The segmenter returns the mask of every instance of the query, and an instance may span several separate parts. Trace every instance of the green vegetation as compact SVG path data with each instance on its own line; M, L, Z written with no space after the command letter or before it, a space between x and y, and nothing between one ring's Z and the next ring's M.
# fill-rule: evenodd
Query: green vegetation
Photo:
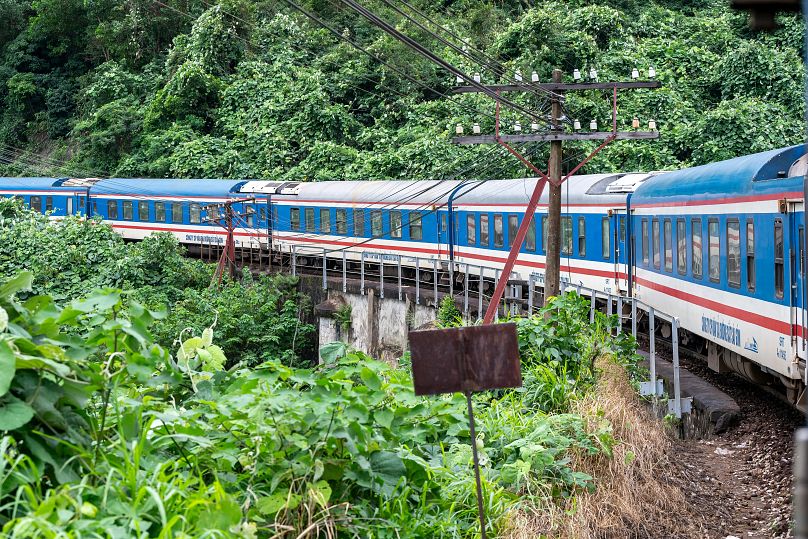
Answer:
M514 177L525 173L514 159L490 159L491 148L455 147L448 141L456 123L480 122L485 132L492 131L491 100L478 95L445 98L454 80L336 3L301 0L301 4L342 33L431 89L426 89L358 51L278 0L227 0L217 5L205 0L134 0L126 2L70 0L1 0L0 9L0 158L2 174L285 178L314 180L442 177L468 168L467 176ZM601 80L627 79L632 67L655 67L664 89L621 93L621 126L627 128L635 114L644 124L653 117L664 135L660 141L617 142L588 164L587 171L648 170L707 162L802 141L802 24L797 16L781 17L782 28L773 34L755 35L747 28L745 15L730 10L727 0L656 1L460 0L438 3L416 0L415 5L513 70L536 71L544 82L556 66L569 76L574 68L597 67ZM468 72L481 71L377 1L370 1L370 7ZM603 126L609 121L608 95L596 93L570 95L566 109L585 124L594 117ZM542 96L517 96L526 107L542 108ZM584 155L593 144L568 145L569 152ZM505 111L504 124L530 121ZM537 162L544 161L546 148L535 148Z
M0 285L0 426L6 433L0 465L0 524L5 537L316 537L330 532L353 537L468 537L474 534L476 519L470 443L481 448L489 522L495 530L507 524L510 511L527 507L540 509L596 488L596 481L570 464L571 454L609 459L615 442L607 421L564 413L547 414L531 410L531 382L523 390L476 397L481 437L470 441L462 396L415 397L407 368L396 369L353 351L315 369L294 369L272 359L253 368L230 367L210 328L169 350L155 343L147 328L166 314L149 310L116 289L104 289L60 307L49 296L33 295L34 276L28 271ZM568 294L551 305L559 332L547 334L544 342L554 360L533 348L545 322L541 315L519 326L527 373L539 365L592 372L588 350L617 351L602 330L590 331L577 314L587 312L583 299ZM569 390L553 406L563 413L576 396Z

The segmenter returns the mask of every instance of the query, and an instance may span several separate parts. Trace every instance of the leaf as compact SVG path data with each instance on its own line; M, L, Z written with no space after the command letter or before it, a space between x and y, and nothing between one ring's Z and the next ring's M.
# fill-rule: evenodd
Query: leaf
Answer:
M201 337L202 341L202 346L207 348L211 346L213 342L213 329L209 327L204 330Z
M309 484L308 494L321 508L326 508L332 494L332 490L327 481L322 480L313 485Z
M215 345L211 345L206 348L211 357L210 362L210 369L217 371L223 369L227 359L223 351L219 346Z
M11 382L15 375L16 367L16 360L15 355L11 348L6 341L0 339L0 397L6 394L10 388Z
M397 453L390 451L378 451L371 454L369 459L372 472L377 480L381 480L382 484L382 490L389 492L397 485L400 479L406 476L406 468L402 460Z
M25 271L18 274L13 278L1 286L0 287L0 298L7 298L19 291L31 291L33 280L33 273Z
M394 418L394 412L388 409L383 409L374 413L374 417L377 423L382 426L387 428L391 428L392 422Z
M0 309L0 332L4 332L7 328L8 326L8 322L9 318L7 312L1 306Z
M374 391L378 391L382 389L382 380L374 371L367 367L363 367L360 373L360 377L367 387Z
M336 363L336 361L346 356L348 348L346 344L341 342L331 342L320 347L320 358L327 364L331 364Z
M17 429L27 424L34 417L34 409L24 402L14 397L6 396L5 401L0 408L0 431L7 431Z
M275 514L284 509L295 509L299 504L302 497L298 494L286 492L276 492L271 495L259 498L256 503L257 510L263 515L270 516Z

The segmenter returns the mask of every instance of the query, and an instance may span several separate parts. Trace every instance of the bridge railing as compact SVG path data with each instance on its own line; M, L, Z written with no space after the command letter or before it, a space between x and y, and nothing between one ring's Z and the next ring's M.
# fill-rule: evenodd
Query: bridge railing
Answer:
M387 277L396 279L398 300L403 300L405 288L402 268L415 269L414 290L415 303L420 305L422 297L422 277L429 274L430 280L424 284L431 286L435 306L439 305L438 297L442 286L450 296L455 296L455 273L463 275L463 312L468 316L470 309L470 285L477 281L477 313L483 313L486 281L486 274L493 275L493 287L502 279L501 269L462 262L450 264L445 260L407 255L341 251L341 255L334 256L334 251L327 249L292 245L290 249L291 258L290 263L292 275L298 274L299 257L312 257L320 260L323 290L327 290L329 285L329 262L339 265L331 270L341 273L341 292L347 292L349 277L348 270L349 262L359 263L359 292L364 295L374 276L381 299L385 297L385 281ZM590 296L590 323L594 323L598 301L604 304L607 315L617 314L620 322L617 326L617 332L621 332L624 320L630 321L632 337L637 337L639 317L645 312L647 316L649 347L649 380L640 383L640 394L656 399L664 396L663 382L657 376L656 330L660 321L670 324L673 373L673 398L668 399L668 412L679 418L692 409L692 399L681 397L679 339L679 317L658 310L635 297L598 290L578 284L561 281L561 293L574 289L580 296ZM528 294L526 309L529 315L533 313L538 279L532 274L527 280ZM507 309L508 299L513 306L518 303L513 296L503 299ZM378 267L378 275L372 275L369 269L371 265ZM386 274L385 267L396 267L391 276ZM447 276L449 281L441 286L441 276ZM512 286L519 287L525 282L520 280Z

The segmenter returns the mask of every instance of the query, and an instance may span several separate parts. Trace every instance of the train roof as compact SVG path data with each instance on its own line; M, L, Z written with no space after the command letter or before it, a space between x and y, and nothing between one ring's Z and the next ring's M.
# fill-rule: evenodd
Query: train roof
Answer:
M632 203L657 198L689 200L694 198L707 200L777 188L779 182L761 183L770 180L780 180L788 178L802 177L806 170L806 145L797 145L708 164L662 174L638 188L632 198Z
M379 204L384 205L406 203L411 205L446 204L451 193L456 190L454 203L460 206L467 204L481 205L527 204L538 178L522 178L518 179L476 181L445 181L435 180L413 181L392 180L388 181L354 181L302 183L296 186L297 194L293 196L282 195L274 200L283 200L320 203L343 202L368 205ZM564 204L625 204L626 193L631 191L652 175L643 173L634 175L620 174L598 174L573 176L564 184L563 199ZM549 189L545 189L539 203L547 204L549 197Z
M60 179L48 177L2 177L0 180L0 189L19 190L51 190L60 188Z
M239 193L238 188L244 184L244 180L187 179L131 179L112 178L100 180L94 184L91 191L91 195L152 196L178 196L190 198L224 197Z

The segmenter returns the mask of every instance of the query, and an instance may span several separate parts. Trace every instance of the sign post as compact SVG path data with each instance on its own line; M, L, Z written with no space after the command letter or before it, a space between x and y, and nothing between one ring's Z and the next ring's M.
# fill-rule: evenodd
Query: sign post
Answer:
M476 485L477 500L482 539L486 539L486 528L472 400L472 392L493 389L520 387L522 382L518 350L518 342L515 324L510 323L435 330L413 331L409 333L415 395L429 395L458 392L464 393L466 397Z

